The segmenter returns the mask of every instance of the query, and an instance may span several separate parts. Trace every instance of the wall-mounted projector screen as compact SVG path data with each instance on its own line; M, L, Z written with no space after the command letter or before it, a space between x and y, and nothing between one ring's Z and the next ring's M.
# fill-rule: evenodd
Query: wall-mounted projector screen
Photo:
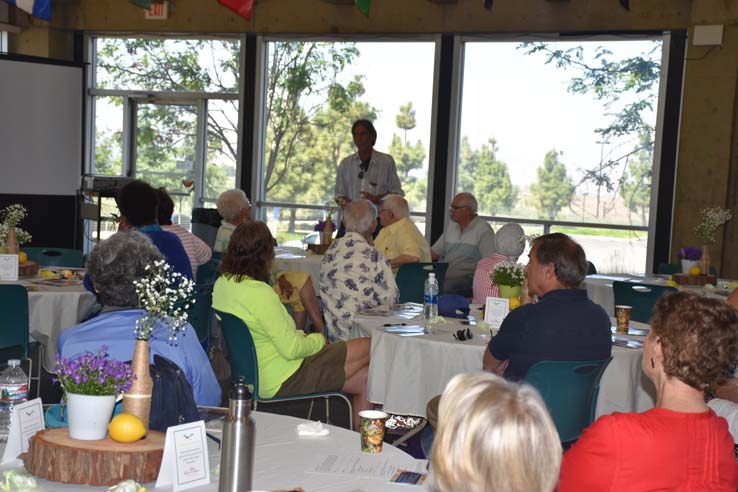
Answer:
M39 59L11 56L0 56L0 112L2 119L0 126L0 194L73 195L80 184L82 153L83 104L83 70L80 65L58 64Z

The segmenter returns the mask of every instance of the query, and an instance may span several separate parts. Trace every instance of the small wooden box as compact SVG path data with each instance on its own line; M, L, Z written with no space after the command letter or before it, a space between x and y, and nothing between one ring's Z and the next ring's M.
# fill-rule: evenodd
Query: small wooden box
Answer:
M39 267L38 263L29 260L19 265L19 277L28 277L38 275Z
M717 285L717 276L702 274L698 276L681 273L671 275L674 282L680 285L703 286L707 284Z

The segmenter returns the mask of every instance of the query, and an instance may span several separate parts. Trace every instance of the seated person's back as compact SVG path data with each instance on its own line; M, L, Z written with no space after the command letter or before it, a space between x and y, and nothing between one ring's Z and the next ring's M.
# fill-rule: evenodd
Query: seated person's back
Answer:
M87 351L96 353L102 345L108 346L108 352L112 358L123 361L132 360L136 338L134 330L137 321L146 312L139 309L133 281L146 276L145 266L163 258L161 254L147 237L136 231L131 230L117 233L98 244L88 257L87 262L88 273L103 305L101 313L94 318L64 330L57 340L57 350L63 357L74 357ZM208 358L203 349L193 328L188 323L175 341L170 341L171 329L162 322L157 322L149 342L152 363L155 353L165 357L179 366L184 372L193 389L196 403L200 405L219 405L221 400L220 388Z

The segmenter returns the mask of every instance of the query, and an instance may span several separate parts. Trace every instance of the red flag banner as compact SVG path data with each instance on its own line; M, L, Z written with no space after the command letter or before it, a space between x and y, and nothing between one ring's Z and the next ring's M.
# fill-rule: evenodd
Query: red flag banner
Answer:
M249 20L251 19L252 9L254 0L218 0L219 3L227 7L246 19Z

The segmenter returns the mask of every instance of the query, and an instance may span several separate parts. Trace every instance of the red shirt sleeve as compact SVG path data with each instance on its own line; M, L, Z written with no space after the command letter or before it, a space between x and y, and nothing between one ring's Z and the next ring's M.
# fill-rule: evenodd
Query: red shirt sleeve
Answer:
M577 442L565 454L564 453L557 492L574 492L583 491L594 492L611 490L619 461L615 428L615 419L610 416L603 416L585 430Z

